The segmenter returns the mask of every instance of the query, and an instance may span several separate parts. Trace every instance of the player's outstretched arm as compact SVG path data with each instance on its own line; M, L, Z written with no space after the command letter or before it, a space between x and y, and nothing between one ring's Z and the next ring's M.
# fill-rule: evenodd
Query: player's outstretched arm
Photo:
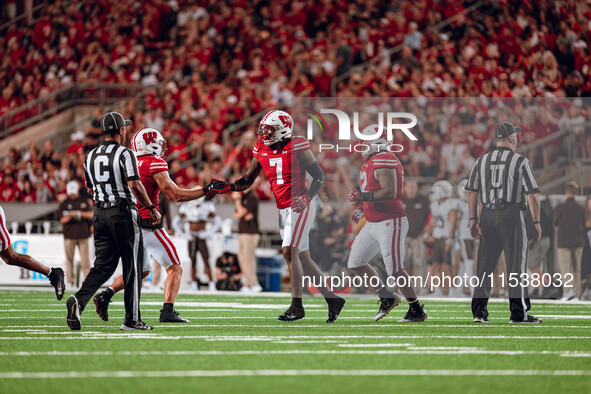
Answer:
M229 183L229 191L243 191L249 188L254 182L260 173L262 168L257 158L253 158L250 166L244 175L233 183Z
M177 184L171 179L169 173L166 171L161 171L153 175L154 180L156 181L159 187L166 195L170 200L177 202L188 201L197 199L202 197L206 194L202 188L196 189L185 189L179 188Z

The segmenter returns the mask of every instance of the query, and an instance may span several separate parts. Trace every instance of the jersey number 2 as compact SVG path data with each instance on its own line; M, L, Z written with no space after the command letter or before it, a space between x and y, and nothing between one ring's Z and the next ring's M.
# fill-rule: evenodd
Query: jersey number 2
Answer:
M277 184L279 185L283 185L284 181L282 177L282 158L272 158L268 160L271 167L276 167L276 172Z
M361 192L365 192L366 190L365 191L368 182L367 175L368 174L364 171L362 171L360 175L360 184Z

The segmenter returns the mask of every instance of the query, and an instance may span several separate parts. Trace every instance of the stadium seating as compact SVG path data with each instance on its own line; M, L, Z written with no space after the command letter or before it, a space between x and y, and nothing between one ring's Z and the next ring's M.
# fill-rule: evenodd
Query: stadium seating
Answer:
M252 131L257 119L224 135L224 131L264 109L287 103L292 97L337 95L342 96L424 97L517 97L586 96L591 90L589 42L591 9L576 2L485 2L481 5L471 1L397 1L392 3L330 0L320 5L313 2L274 1L271 6L261 2L217 1L140 2L104 0L49 4L41 18L29 27L10 26L0 43L0 114L72 82L164 82L164 87L151 92L144 100L129 103L121 111L134 119L136 128L151 126L162 130L169 143L169 155L175 179L185 186L206 181L213 175L229 177L244 170L253 141ZM0 200L29 202L58 199L63 194L64 180L81 174L81 163L75 152L91 147L97 141L92 137L76 142L63 153L31 145L26 153L13 151L3 164L4 174L13 173L15 182L5 175ZM444 144L455 143L467 147L466 162L477 156L490 140L485 129L475 137L459 130L459 141L451 142L453 133L436 132L425 136L421 144L410 146L405 160L410 176L456 176L438 168L440 161L436 154ZM559 123L579 116L589 120L588 112L563 109L544 121L544 136L558 130ZM533 154L539 166L546 165L554 153L540 147ZM590 157L591 142L583 141L576 155ZM204 163L198 171L181 166L187 160ZM324 159L320 162L328 172L332 162ZM91 136L97 131L96 124L85 131ZM338 81L335 91L331 91L331 81ZM525 144L534 135L525 133ZM556 140L557 151L564 141ZM401 44L400 51L390 51Z

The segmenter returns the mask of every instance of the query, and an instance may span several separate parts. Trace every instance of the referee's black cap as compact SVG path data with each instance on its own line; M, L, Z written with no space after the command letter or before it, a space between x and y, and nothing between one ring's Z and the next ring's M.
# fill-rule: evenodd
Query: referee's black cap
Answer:
M497 139L502 139L507 138L511 135L517 132L521 132L521 127L517 126L515 126L511 123L507 121L502 121L504 122L499 123L496 128L495 133Z
M108 134L117 132L121 127L132 125L133 122L130 120L125 120L121 114L117 112L109 112L104 115L101 119L101 128L103 132Z

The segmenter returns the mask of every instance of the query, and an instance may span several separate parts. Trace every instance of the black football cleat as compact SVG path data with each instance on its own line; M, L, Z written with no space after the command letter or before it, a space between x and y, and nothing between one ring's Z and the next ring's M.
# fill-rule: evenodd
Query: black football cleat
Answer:
M283 314L278 317L278 320L283 321L293 321L297 320L302 319L305 317L305 312L303 308L304 307L299 308L295 308L291 305Z
M398 306L401 301L401 297L396 293L392 293L393 297L385 298L380 298L380 305L378 313L374 316L374 320L377 321L381 319L387 315L394 307Z
M154 328L155 327L145 324L143 321L139 320L140 321L132 322L124 322L122 325L120 329L126 331L140 331L153 330Z
M50 283L55 289L56 296L58 300L62 299L65 292L65 285L64 274L63 269L59 268L52 268L48 276Z
M328 318L326 323L334 323L337 319L340 313L346 302L344 298L338 297L334 298L327 298L326 300L328 304Z
M166 311L163 309L159 312L161 312L160 316L159 321L163 323L189 323L190 321L179 316L179 314L176 310Z
M542 323L542 319L534 317L534 316L528 314L525 319L526 320L515 320L511 319L510 318L509 323L514 324L538 324Z
M76 297L73 295L68 298L66 303L67 309L67 323L68 327L72 330L81 330L80 313L80 309L78 301Z
M96 312L100 317L103 321L108 321L108 307L110 302L110 298L106 297L105 293L104 291L94 296L93 300L96 307Z
M416 308L410 307L407 313L403 319L398 320L398 322L421 322L427 319L429 317L428 316L424 309L424 305L420 305Z

